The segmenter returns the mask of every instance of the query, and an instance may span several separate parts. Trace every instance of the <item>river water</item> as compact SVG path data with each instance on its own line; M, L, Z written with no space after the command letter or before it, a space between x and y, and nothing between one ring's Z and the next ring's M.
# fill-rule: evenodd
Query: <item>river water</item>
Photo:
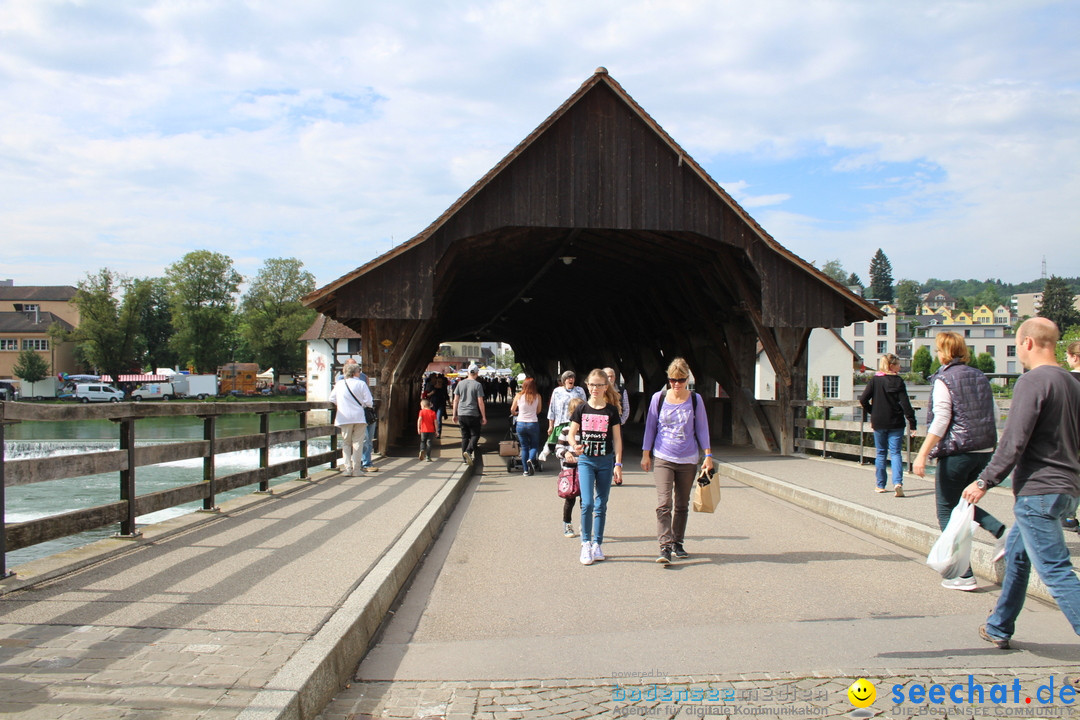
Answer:
M37 483L6 488L5 523L15 523L116 501L120 498L119 473L104 474ZM106 420L76 422L24 422L7 426L5 433L5 457L10 460L75 454L118 449L119 424ZM202 477L202 458L137 468L136 491L138 495L198 482ZM192 417L143 418L136 423L136 445L203 439L202 419ZM8 568L110 536L118 531L120 525L115 525L9 552L6 560ZM218 438L259 433L259 418L255 414L220 416L217 422ZM258 449L217 455L216 474L220 476L259 467ZM198 510L202 506L200 501L137 517L137 524L141 526ZM297 412L270 415L270 430L292 429L300 426ZM272 447L269 463L276 464L300 457L298 444ZM329 437L309 441L309 456L329 450ZM257 484L218 495L219 501L253 492ZM297 478L298 473L271 479L271 486Z

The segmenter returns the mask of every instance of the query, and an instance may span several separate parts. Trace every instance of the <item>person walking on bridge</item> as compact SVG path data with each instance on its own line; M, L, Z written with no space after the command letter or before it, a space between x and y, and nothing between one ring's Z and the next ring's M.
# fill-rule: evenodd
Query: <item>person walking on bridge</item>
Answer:
M1000 444L978 479L964 490L963 497L973 504L981 500L989 488L1000 484L1011 471L1015 522L1005 542L1006 572L996 606L984 625L979 627L979 636L1001 649L1008 649L1015 630L1015 622L1023 606L1032 567L1036 570L1076 633L1080 636L1080 579L1076 576L1060 522L1063 517L1075 514L1080 496L1080 386L1056 363L1055 348L1059 335L1056 324L1039 316L1023 322L1016 335L1016 354L1026 371L1015 383L1013 400Z
M882 356L879 362L879 371L867 384L859 400L865 412L870 418L873 430L876 450L876 491L880 493L887 492L887 455L891 453L894 491L896 497L903 497L903 463L901 448L906 420L913 435L916 429L916 419L903 378L899 376L900 362L896 355L890 353Z
M337 407L334 424L341 429L343 437L343 456L344 474L351 476L361 469L362 457L362 449L366 435L367 427L364 408L373 406L373 399L367 385L360 380L360 365L353 363L346 363L342 370L342 378L335 385L328 400Z
M453 409L453 419L460 427L462 439L462 453L464 461L471 466L475 464L478 445L480 438L482 425L487 424L484 388L478 380L479 368L474 364L468 368L468 377L458 383L454 390Z
M997 441L995 404L989 382L983 372L968 365L969 353L965 340L958 333L946 331L936 335L936 347L941 369L933 376L926 438L913 465L913 473L924 478L927 459L938 458L936 479L937 513L940 528L944 530L965 489L988 464ZM1004 552L1005 526L997 518L976 506L974 520L998 540L994 556L995 562ZM971 592L978 588L970 567L962 577L942 580L942 587Z
M656 562L665 565L670 564L673 554L680 560L690 556L683 547L692 489L698 467L699 451L704 455L703 467L710 472L714 466L706 409L701 396L688 390L690 370L684 358L674 358L667 370L670 389L658 391L650 401L643 440L641 467L646 473L652 469L657 492L656 527L660 550Z

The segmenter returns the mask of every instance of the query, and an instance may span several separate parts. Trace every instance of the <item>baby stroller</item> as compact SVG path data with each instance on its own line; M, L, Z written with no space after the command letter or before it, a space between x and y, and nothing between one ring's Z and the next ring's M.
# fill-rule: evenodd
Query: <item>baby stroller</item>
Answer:
M499 444L499 455L505 460L508 473L512 473L516 470L524 470L520 458L520 442L516 432L516 426L517 420L515 416L510 416L509 423L509 428L506 437Z

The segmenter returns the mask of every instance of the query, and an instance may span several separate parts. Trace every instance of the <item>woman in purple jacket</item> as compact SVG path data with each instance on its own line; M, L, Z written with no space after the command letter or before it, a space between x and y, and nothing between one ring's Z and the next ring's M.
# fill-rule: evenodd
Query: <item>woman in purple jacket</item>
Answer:
M660 391L651 398L646 422L641 467L646 472L653 471L657 492L657 533L661 551L655 562L668 565L673 555L680 559L689 557L683 546L692 486L696 475L700 448L704 455L704 469L711 471L714 465L711 451L707 415L701 396L688 390L689 367L683 358L675 358L667 369L669 389Z

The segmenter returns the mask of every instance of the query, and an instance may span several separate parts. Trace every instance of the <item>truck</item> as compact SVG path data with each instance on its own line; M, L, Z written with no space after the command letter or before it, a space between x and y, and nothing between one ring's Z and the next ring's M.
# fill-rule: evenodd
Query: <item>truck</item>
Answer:
M219 367L217 375L220 394L248 395L254 395L258 393L257 378L259 371L257 363L229 363Z

